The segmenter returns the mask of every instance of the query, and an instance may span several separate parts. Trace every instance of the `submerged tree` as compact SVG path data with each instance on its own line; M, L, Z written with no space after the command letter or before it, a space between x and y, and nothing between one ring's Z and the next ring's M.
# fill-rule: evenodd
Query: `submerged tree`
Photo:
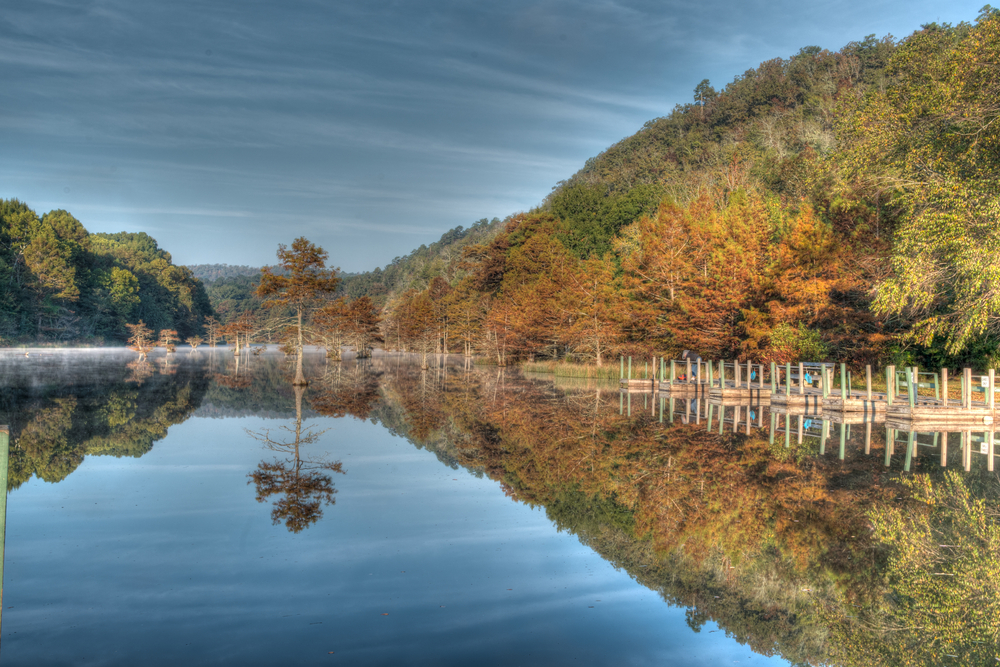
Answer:
M137 324L125 324L129 331L128 346L131 349L139 353L141 360L145 359L152 346L152 332L141 319Z
M333 293L340 282L335 269L326 269L328 253L301 236L293 242L291 250L281 243L277 252L281 274L274 273L270 267L263 267L261 274L261 282L257 289L257 295L266 299L265 307L285 305L295 308L297 322L297 351L296 372L293 385L307 385L302 369L303 325L303 314L324 295Z

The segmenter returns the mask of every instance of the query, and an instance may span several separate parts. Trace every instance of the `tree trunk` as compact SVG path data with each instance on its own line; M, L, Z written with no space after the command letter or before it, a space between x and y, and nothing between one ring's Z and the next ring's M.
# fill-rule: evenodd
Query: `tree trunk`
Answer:
M306 386L308 383L304 377L302 367L303 347L302 324L302 308L297 308L297 347L296 374L293 383L294 386Z

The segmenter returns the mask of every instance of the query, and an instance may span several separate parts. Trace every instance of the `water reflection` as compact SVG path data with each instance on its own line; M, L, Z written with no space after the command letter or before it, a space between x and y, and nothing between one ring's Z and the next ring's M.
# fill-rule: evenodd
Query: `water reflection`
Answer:
M202 355L177 355L166 365L153 358L141 377L122 360L77 376L59 372L47 381L8 369L0 422L11 422L11 489L35 475L50 482L67 478L88 455L143 456L173 426L195 415L212 418L247 417L287 420L287 424L247 432L277 457L262 460L248 476L259 502L272 502L271 519L295 534L315 524L337 497L333 474L344 472L341 462L311 455L324 431L305 422L318 416L367 420L435 454L444 465L494 479L510 499L543 509L552 522L672 605L684 608L688 626L696 633L711 622L758 653L802 664L945 664L953 654L970 664L994 659L1000 630L1000 535L997 528L1000 483L992 470L994 433L988 430L907 431L898 424L773 411L765 405L715 405L702 400L619 393L611 383L525 379L513 372L444 361L425 371L399 357L330 364L318 356L305 371L314 381L306 391L290 387L287 365L281 355L237 356L207 352Z
M283 523L290 532L297 533L318 521L323 515L322 505L334 506L337 491L330 476L326 472L345 474L341 461L332 462L322 459L303 457L302 448L315 443L326 430L316 430L312 425L303 429L302 408L302 399L305 388L299 385L294 387L296 411L294 427L282 426L278 428L292 436L290 440L281 440L273 438L270 430L255 432L247 430L247 434L264 445L268 450L292 455L292 459L261 461L256 470L248 475L256 490L256 500L262 503L274 496L279 496L273 503L271 518L274 525Z

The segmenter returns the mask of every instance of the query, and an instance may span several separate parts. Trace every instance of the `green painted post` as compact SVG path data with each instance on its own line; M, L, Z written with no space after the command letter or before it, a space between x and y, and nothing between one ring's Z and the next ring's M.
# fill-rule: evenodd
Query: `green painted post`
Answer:
M644 368L643 379L649 378L649 366L648 362L644 362Z
M725 409L725 405L720 405L719 426L719 432L718 430L719 436L723 434L724 425Z
M707 418L708 416L707 427L707 432L711 433L714 410L714 405L710 403L708 405L708 413Z
M628 358L628 380L631 381L632 377L632 358L630 355Z
M624 415L624 394L621 390L620 393L620 415Z
M825 455L825 448L826 442L829 432L829 426L830 422L826 420L823 420L821 430L820 453L821 456Z
M627 399L627 408L628 412L627 413L630 418L631 416L631 392L628 392Z
M934 383L935 397L935 401L940 401L941 396L940 391L940 384L938 375L934 373Z
M713 361L708 361L707 369L708 367L707 374L708 386L711 388L713 385L714 380L713 379L714 372L713 365Z
M785 441L784 445L786 449L790 448L791 436L790 421L790 417L787 413L784 420L785 426Z
M895 439L895 431L892 427L887 427L886 432L886 437L885 456L884 461L885 467L890 467L892 444Z
M847 388L846 379L847 373L846 368L846 364L842 362L840 365L841 391L841 396L842 400L846 403L847 397Z
M672 385L676 380L676 371L675 364L674 360L670 360L670 384Z
M672 425L674 422L675 400L674 398L669 398L669 420Z
M846 426L843 422L840 425L839 458L842 462L845 458L846 438Z
M770 417L770 431L769 444L773 445L775 441L776 421L776 413L771 412Z
M662 424L664 420L664 405L665 399L661 394L660 398L659 411L659 423Z
M910 430L908 438L907 449L904 465L904 472L910 472L913 452L915 445L915 432L911 431Z
M791 366L790 362L786 362L785 375L785 385L786 383L785 392L785 396L789 397L791 393Z
M725 385L725 360L719 362L720 378L720 388L724 389Z
M625 377L625 359L623 355L622 355L620 359L620 379L624 379Z
M771 393L772 395L776 394L777 390L776 379L776 374L777 368L776 363L772 361L770 364L770 373Z

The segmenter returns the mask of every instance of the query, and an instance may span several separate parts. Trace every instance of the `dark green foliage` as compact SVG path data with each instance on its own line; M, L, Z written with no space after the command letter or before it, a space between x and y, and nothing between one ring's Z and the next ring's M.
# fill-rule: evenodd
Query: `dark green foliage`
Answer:
M172 265L170 254L159 248L155 240L144 233L89 234L80 222L64 210L51 211L40 218L25 204L16 200L0 201L0 282L6 288L0 292L0 341L95 341L122 342L125 338L125 324L143 319L152 329L175 328L183 337L200 333L202 318L213 313L203 287L187 268Z
M640 184L627 190L615 191L602 184L574 183L555 192L549 202L549 210L564 221L565 231L557 235L565 246L580 258L586 258L592 254L601 256L612 250L612 240L620 229L644 215L652 215L666 193L661 184Z

